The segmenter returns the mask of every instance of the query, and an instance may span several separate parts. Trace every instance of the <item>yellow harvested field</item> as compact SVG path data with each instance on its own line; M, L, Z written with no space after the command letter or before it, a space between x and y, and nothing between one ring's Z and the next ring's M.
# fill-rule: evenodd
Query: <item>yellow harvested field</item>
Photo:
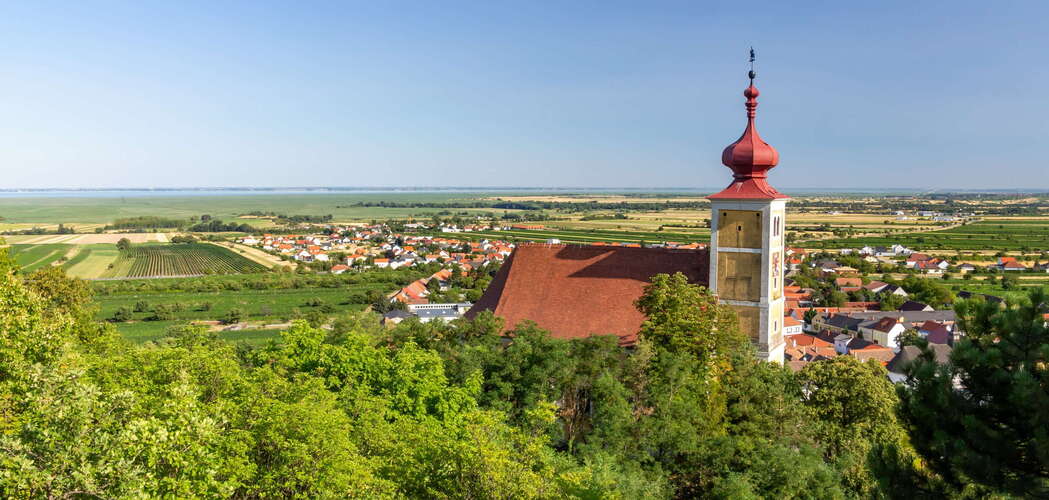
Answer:
M101 277L112 263L118 258L120 253L115 247L111 248L94 248L82 250L90 252L86 259L73 265L67 269L67 273L72 276L82 278L89 279Z
M168 234L164 233L107 233L95 234L86 234L44 235L16 235L3 237L11 244L34 244L55 243L74 244L78 245L106 243L115 244L122 238L127 238L133 243L158 242L169 242Z
M297 267L297 263L293 262L284 261L277 257L257 248L237 243L221 243L212 242L212 244L226 248L246 258L270 268L276 265L281 266L289 266L293 268Z

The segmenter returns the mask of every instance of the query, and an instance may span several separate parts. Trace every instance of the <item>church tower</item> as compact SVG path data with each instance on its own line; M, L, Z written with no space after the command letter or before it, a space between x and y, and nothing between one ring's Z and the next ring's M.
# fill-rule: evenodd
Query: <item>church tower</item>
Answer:
M778 164L778 152L762 140L755 127L758 90L753 83L755 74L752 68L749 74L750 84L745 92L748 123L741 137L723 151L722 162L733 171L733 181L727 188L708 197L711 202L710 289L722 303L729 305L738 312L741 330L748 335L757 347L760 358L781 363L784 357L783 324L783 289L785 206L789 197L775 190L767 181L767 172Z

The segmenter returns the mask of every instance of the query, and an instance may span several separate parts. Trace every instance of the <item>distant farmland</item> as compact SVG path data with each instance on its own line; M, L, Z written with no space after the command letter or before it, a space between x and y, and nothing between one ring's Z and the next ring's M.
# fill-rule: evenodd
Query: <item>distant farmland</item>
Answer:
M157 245L136 245L125 251L121 251L117 258L101 277L108 278L179 276L263 272L267 270L264 266L218 246L199 243L187 244Z
M458 233L452 237L463 238L483 238L526 241L545 241L549 239L557 239L563 242L572 243L618 242L623 243L648 243L675 242L680 243L707 242L709 238L709 230L695 233L675 233L663 231L642 232L634 231L595 230L575 229L544 229L542 230L516 230L486 231L467 233Z
M11 253L16 263L22 268L23 272L31 272L44 267L51 265L59 260L69 252L71 246L62 244L40 244L36 245L16 245L11 247Z
M798 243L803 246L821 246L825 248L852 248L866 245L875 246L886 246L896 243L923 250L941 249L946 250L959 250L1044 251L1049 250L1049 219L1016 219L984 220L943 230L894 234L887 236L878 236L828 239Z

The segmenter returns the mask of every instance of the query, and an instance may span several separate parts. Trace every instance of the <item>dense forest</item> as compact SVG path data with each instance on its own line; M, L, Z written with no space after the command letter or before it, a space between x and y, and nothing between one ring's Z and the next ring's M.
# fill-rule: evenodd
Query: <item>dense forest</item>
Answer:
M680 275L655 277L636 305L646 316L636 347L624 350L613 336L560 341L530 323L518 324L503 341L501 321L489 315L451 324L404 322L394 329L381 328L371 313L347 314L321 329L300 321L275 342L258 349L220 341L208 330L188 326L173 328L160 342L127 344L110 325L92 320L89 287L53 268L22 275L0 254L0 494L6 498L346 498L866 498L1043 496L1049 494L1049 389L1045 294L1035 291L1027 302L1005 307L981 302L961 303L957 312L968 337L957 345L950 365L937 366L928 351L912 366L909 382L895 388L880 365L846 356L809 364L797 374L777 364L756 361L750 342L739 333L734 312Z

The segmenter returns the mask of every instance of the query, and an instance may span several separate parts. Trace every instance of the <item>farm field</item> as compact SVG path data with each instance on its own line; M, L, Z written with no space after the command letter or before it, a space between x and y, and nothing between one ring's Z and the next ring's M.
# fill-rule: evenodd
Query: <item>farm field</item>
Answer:
M59 243L75 245L104 244L115 244L120 240L125 238L133 243L168 242L171 235L167 233L103 233L99 234L92 233L88 234L35 235L11 235L1 237L9 244L40 244Z
M107 269L108 265L115 261L119 255L119 251L114 245L104 244L89 245L79 246L76 255L63 266L68 274L75 277L87 279L100 277Z
M428 217L442 210L433 208L352 207L357 202L441 202L474 200L481 196L475 193L433 192L347 193L333 193L184 195L179 193L142 195L134 193L122 197L100 196L65 196L0 197L0 213L5 225L22 228L36 225L53 227L60 223L86 229L85 223L95 226L109 223L118 218L153 216L184 219L205 214L227 222L246 223L265 227L270 222L265 219L238 219L239 215L257 211L288 214L332 215L336 221L365 221L378 218ZM492 209L453 209L457 212L475 213L492 212Z
M481 231L469 233L457 233L455 237L472 238L486 238L523 241L545 241L549 239L557 239L566 243L592 243L599 242L642 243L656 243L669 241L681 243L704 242L709 239L709 231L697 230L693 233L681 233L665 231L642 232L634 231L621 231L590 229L551 229L538 230L519 230Z
M121 251L111 268L107 269L100 277L105 278L180 276L262 272L268 269L264 266L219 246L202 243L157 245L136 245L125 251Z
M286 266L294 268L299 264L293 261L286 261L272 254L266 252L258 248L238 243L226 242L228 243L213 243L211 244L219 245L239 254L244 257L269 268L276 266Z
M147 306L144 311L136 312L130 322L116 323L117 330L128 339L138 342L142 342L160 337L169 327L195 320L220 320L231 310L236 308L243 312L242 321L259 322L267 324L283 323L296 315L324 307L333 314L363 310L367 305L354 302L353 294L376 290L387 292L392 286L388 283L372 283L335 288L319 288L252 290L225 290L213 292L164 292L97 295L95 301L98 306L96 317L101 320L109 319L122 307L135 308L136 304L143 303ZM148 320L154 315L152 308L159 305L169 309L174 318L170 320L156 321ZM236 332L224 332L232 336L249 334L258 330L244 330Z
M72 247L69 245L50 243L52 244L22 245L12 245L10 251L17 264L27 273L56 263L69 252Z
M122 252L114 245L100 243L80 245L63 243L21 244L10 245L11 253L24 272L28 273L49 265L61 265L71 276L86 279L200 275L265 272L269 267L220 246L205 243L187 244L135 244L130 251Z
M340 311L361 310L364 305L349 303L353 294L373 290L388 291L388 283L356 285L340 288L315 288L260 290L227 290L212 292L163 292L103 295L95 297L99 307L98 315L100 319L110 318L121 306L133 307L137 302L144 301L151 305L183 306L183 310L174 312L177 320L207 320L220 318L232 308L243 309L245 320L286 319L296 309L308 310L307 301L316 298ZM143 320L153 314L147 311L136 314L134 319ZM200 306L206 303L210 305L208 310Z
M904 233L895 234L888 237L863 237L830 239L799 243L803 246L815 244L824 248L853 248L865 245L878 246L885 246L898 243L915 248L929 250L974 250L1039 252L1049 250L1049 218L1003 218L1001 219L986 219L942 230Z

